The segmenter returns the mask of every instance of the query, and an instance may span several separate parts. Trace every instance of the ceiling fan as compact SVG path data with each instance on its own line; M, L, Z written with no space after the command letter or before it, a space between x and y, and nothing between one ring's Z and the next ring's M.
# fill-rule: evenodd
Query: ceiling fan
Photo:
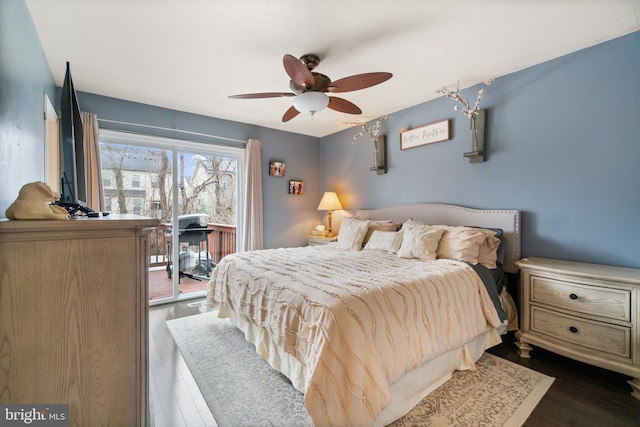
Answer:
M340 112L351 114L361 114L362 110L351 102L339 97L326 95L326 93L339 93L359 90L379 84L391 78L393 74L385 72L374 72L355 75L337 80L332 82L330 78L323 74L313 71L320 61L319 56L312 54L305 54L299 59L286 53L283 58L283 64L286 72L290 78L290 88L292 92L271 92L247 94L228 96L232 99L253 99L260 98L293 97L293 106L288 109L282 117L282 121L286 122L294 118L301 112L313 114L327 107Z

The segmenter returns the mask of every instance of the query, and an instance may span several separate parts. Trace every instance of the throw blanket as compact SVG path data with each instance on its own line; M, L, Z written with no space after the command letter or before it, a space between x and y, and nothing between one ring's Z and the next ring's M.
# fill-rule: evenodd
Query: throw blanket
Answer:
M481 280L468 264L450 260L426 261L402 258L377 251L343 251L317 247L287 248L237 253L223 258L213 271L208 287L209 303L218 302L227 306L246 321L259 325L271 339L301 363L305 372L304 402L311 418L316 426L370 426L389 401L389 385L408 371L444 352L462 345L472 338L501 323L491 300Z

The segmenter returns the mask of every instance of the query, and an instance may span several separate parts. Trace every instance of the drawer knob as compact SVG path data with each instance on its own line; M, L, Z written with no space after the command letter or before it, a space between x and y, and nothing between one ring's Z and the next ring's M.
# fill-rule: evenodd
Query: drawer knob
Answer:
M575 333L579 332L578 331L578 328L577 328L573 326L572 326L570 327L569 328L570 332Z
M574 300L578 299L578 297L575 293L571 293L569 297L570 297L570 299Z

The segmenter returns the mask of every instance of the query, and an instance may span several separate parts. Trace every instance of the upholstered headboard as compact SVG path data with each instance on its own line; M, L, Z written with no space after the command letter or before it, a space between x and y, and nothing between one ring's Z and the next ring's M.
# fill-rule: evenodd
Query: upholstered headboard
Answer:
M503 267L506 272L517 273L515 263L520 257L520 210L483 210L447 204L427 203L415 203L368 210L358 210L356 216L363 219L382 220L390 219L397 223L401 223L410 218L429 224L435 225L440 224L458 226L473 226L502 229L507 245Z

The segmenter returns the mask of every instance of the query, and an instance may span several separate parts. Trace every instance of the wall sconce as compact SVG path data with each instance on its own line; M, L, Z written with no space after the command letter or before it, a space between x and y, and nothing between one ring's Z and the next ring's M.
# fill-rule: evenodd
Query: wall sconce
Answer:
M325 192L318 206L317 210L328 211L328 232L327 236L330 237L336 236L332 232L332 210L339 210L343 209L341 204L335 192Z
M486 87L490 85L495 80L492 77L484 82L483 86L479 91L475 102L472 106L468 100L460 95L459 85L455 90L449 90L445 86L435 92L439 94L443 94L447 97L461 104L461 106L455 106L454 110L459 111L470 119L471 135L471 151L462 154L469 159L470 163L476 163L485 161L485 122L486 110L479 108L480 102L483 98L486 92Z
M345 124L358 124L363 129L352 139L352 145L360 137L367 133L374 145L374 165L370 169L371 171L375 171L379 174L387 174L386 153L386 135L379 136L380 127L381 123L389 117L389 115L384 115L379 118L373 127L369 127L367 123L361 122L345 122Z
M371 171L375 171L379 174L387 174L386 155L386 136L382 135L375 138L374 142L375 148L374 166L370 168Z
M486 109L479 109L474 116L470 119L471 131L471 151L463 153L464 157L469 158L470 163L476 163L485 161L485 123Z

